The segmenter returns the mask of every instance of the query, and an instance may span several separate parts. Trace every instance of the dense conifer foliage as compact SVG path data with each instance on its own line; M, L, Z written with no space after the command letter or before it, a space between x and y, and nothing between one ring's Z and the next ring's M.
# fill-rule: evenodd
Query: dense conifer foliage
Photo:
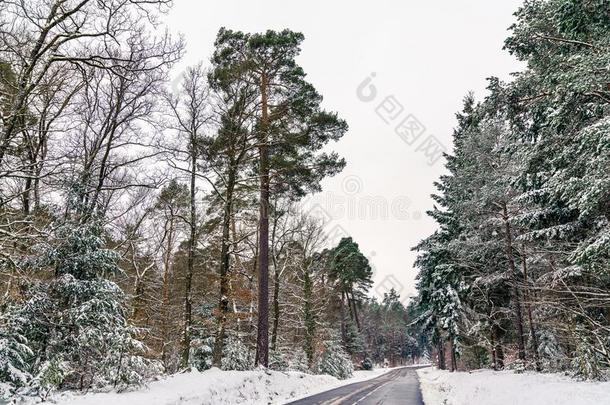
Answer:
M516 13L517 20L504 47L528 66L509 83L489 79L489 95L479 102L467 95L453 136L454 150L447 158L447 173L437 184L436 206L429 213L439 224L438 230L419 244L418 306L423 313L420 322L436 344L439 364L444 367L448 356L451 369L487 366L499 369L506 366L568 371L586 378L605 378L610 366L609 350L610 268L610 69L610 5L607 1L535 0L526 2Z

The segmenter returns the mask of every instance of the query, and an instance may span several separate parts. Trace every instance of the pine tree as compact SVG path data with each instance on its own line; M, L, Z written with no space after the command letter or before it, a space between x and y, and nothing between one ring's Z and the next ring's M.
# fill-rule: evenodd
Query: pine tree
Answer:
M344 342L347 342L348 324L345 318L345 305L347 305L351 321L355 323L356 328L360 329L360 323L358 315L358 304L363 300L372 284L372 270L368 260L350 236L346 238L342 238L338 245L333 249L329 272L329 276L334 282L341 308L341 332Z
M213 361L215 366L220 366L222 358L229 310L229 286L231 263L231 242L230 237L231 225L238 213L236 205L240 195L245 193L241 190L252 186L246 179L248 167L251 163L256 145L253 128L255 123L252 118L256 106L257 88L246 81L227 81L219 79L215 74L219 68L215 63L208 77L210 85L219 97L220 125L216 135L205 139L202 151L205 157L207 167L211 168L217 177L214 186L214 198L212 204L220 206L221 245L220 250L219 271L220 283L216 333L214 346Z
M271 190L286 188L301 196L306 191L318 191L320 180L341 170L345 163L334 153L318 152L330 141L339 139L347 129L346 123L335 115L319 108L322 98L311 84L306 81L303 69L294 60L299 53L303 35L289 30L278 32L271 30L261 34L247 34L222 28L219 32L215 43L216 49L212 59L214 66L213 81L228 83L243 80L256 86L260 100L260 108L257 114L256 132L258 144L259 200L258 299L258 327L256 363L267 366L269 345L268 303L269 251L269 217Z

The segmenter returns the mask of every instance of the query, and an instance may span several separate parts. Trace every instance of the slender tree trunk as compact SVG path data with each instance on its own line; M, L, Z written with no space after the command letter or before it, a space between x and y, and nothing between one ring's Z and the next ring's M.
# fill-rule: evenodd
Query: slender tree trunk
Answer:
M23 212L26 216L30 214L30 204L33 181L32 177L34 174L31 168L27 170L29 172L25 180L25 184L23 194L22 193ZM30 165L32 164L30 161Z
M345 293L343 292L341 293L340 304L340 321L341 333L342 341L344 344L347 340L347 331L345 319L346 318L345 313L345 307L344 303L345 299Z
M315 322L315 317L313 311L313 305L312 301L313 297L313 287L311 277L307 269L305 269L303 292L305 302L304 306L305 336L304 349L307 356L308 366L310 369L313 367L314 353Z
M255 275L256 275L258 267L258 254L256 254L254 258L252 266L253 266L252 276L248 278L248 290L250 293L249 311L248 326L248 330L251 335L255 329L254 319L255 305L255 298L258 296L254 293L257 289L254 284Z
M279 272L277 268L275 268L274 275L274 281L273 304L273 322L272 331L271 348L274 352L276 350L279 322L280 313L279 302L280 281Z
M497 370L501 370L504 369L504 353L502 344L498 342L496 346Z
M538 350L539 345L537 336L536 329L533 319L529 289L528 273L527 264L527 258L525 249L525 245L523 243L522 248L522 265L525 288L524 292L525 298L525 302L526 310L528 318L530 334L532 341L532 349L534 357L536 369L537 371L541 371L541 367Z
M525 343L522 311L521 306L521 300L514 258L511 227L508 218L508 213L506 203L503 203L502 207L503 209L503 217L505 228L506 251L511 277L514 285L513 287L515 314L515 319L517 332L518 350L519 359L525 360L526 356L525 349Z
M162 292L161 313L162 317L161 334L162 339L161 346L161 358L165 372L168 372L168 358L167 349L170 340L169 333L170 322L169 309L170 280L172 261L171 261L174 232L174 221L172 217L169 221L169 228L167 231L167 242L164 263L162 286Z
M254 318L255 306L255 299L259 298L256 293L258 286L254 286L254 280L256 277L258 270L258 250L259 246L258 239L259 237L257 228L256 236L256 240L254 256L252 262L252 270L251 274L248 278L248 290L250 293L249 313L248 326L249 324L248 330L251 335L255 330ZM256 349L255 364L258 357L258 349Z
M352 301L351 301L349 293L345 293L345 296L347 301L347 305L349 312L350 317L350 321L355 321L353 308L352 305Z
M437 344L438 360L438 365L439 369L444 370L446 369L444 340L439 336Z
M229 250L230 242L230 231L232 220L232 212L233 194L235 182L235 175L232 168L228 176L223 216L222 229L221 256L219 273L220 277L220 293L218 309L217 328L217 332L214 346L213 361L213 365L217 367L221 366L225 336L226 335L225 326L226 328L227 315L229 311L229 284L230 254Z
M280 218L281 217L275 216L273 223L273 228L271 232L271 254L274 280L272 301L273 319L271 338L271 350L275 351L277 347L277 342L279 325L280 309L279 303L280 279L281 272L278 268L278 255L276 249L277 245L276 236L277 225Z
M187 248L188 252L187 267L185 278L184 317L183 343L182 362L182 368L189 368L191 337L192 313L191 291L192 289L192 281L194 270L194 253L196 233L196 218L195 195L197 150L196 143L195 134L192 132L190 142L190 154L191 152L190 162L191 166L190 171L190 199L189 206L190 210L189 223L189 229L190 231Z
M504 368L504 354L501 340L500 339L499 326L494 323L492 326L492 344L494 344L493 350L494 352L494 360L495 358L494 369L496 370L500 370Z
M36 170L33 187L34 195L34 209L37 210L40 208L40 177L42 172L43 166L42 162L38 162L36 166ZM41 160L45 158L44 154L41 158Z
M238 239L236 226L235 216L232 211L230 218L231 228L231 245L235 247L237 243ZM239 255L234 255L235 265L236 268L245 269L245 267L240 259ZM238 335L241 333L241 321L240 317L237 317L237 327L236 331ZM232 298L233 300L233 309L234 313L237 313L237 308L235 302L235 294ZM251 290L250 284L248 284L248 289ZM253 262L256 263L256 258L254 258ZM253 272L253 274L256 270L256 267Z
M449 371L453 372L457 371L457 363L455 346L453 338L450 338L449 343L450 348L451 364L451 370Z
M270 190L269 173L268 129L267 77L264 73L261 77L260 89L261 93L261 123L259 133L259 165L260 187L259 228L258 277L258 323L257 336L256 365L268 366L269 334L268 314L269 252L269 194Z
M492 360L492 366L495 371L496 368L496 362L497 362L495 346L495 337L492 328L492 331L490 331L491 354Z
M353 292L351 294L352 299L351 300L353 307L354 318L358 329L360 332L361 326L360 321L358 315L356 303Z
M138 323L141 319L144 305L143 301L144 295L144 284L141 276L136 268L136 273L133 292L134 294L132 304L133 309L132 312L132 318Z

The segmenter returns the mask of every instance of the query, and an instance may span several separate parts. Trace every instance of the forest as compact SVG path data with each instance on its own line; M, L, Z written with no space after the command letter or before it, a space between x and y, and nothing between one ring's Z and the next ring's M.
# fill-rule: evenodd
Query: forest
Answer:
M184 70L176 82L170 73L186 52L183 38L171 35L161 22L172 3L168 0L2 0L0 10L0 400L27 394L45 399L52 391L122 389L156 377L196 369L249 370L259 366L275 370L295 370L347 378L355 368L370 369L375 364L397 365L415 361L427 353L428 341L414 321L421 315L414 303L405 306L396 291L388 291L381 300L371 298L372 269L356 241L347 236L331 247L322 223L299 208L299 199L321 190L321 181L340 172L347 162L331 148L348 130L347 123L335 113L321 108L322 97L296 61L304 35L290 30L249 33L220 28L211 58Z
M403 245L416 253L417 295L409 300L393 289L374 299L374 269L355 237L331 238L325 223L302 206L302 200L322 191L323 181L341 173L350 162L332 149L349 135L347 122L322 100L324 89L313 86L299 60L305 35L289 29L249 32L219 27L210 58L182 69L187 43L164 24L172 0L0 0L0 402L32 397L44 401L61 392L125 391L170 376L214 370L325 374L347 381L355 371L433 361L441 370L460 371L487 369L532 373L560 373L584 380L610 380L610 0L526 0L516 12L503 47L524 66L509 79L488 78L486 95L465 94L452 137L428 215L435 221L435 230L415 246Z
M610 1L528 1L515 13L516 19L504 44L505 49L526 65L509 83L495 78L488 79L488 95L478 102L472 94L466 95L453 135L454 151L447 157L446 172L436 183L435 205L429 214L438 224L437 230L417 245L419 324L430 338L439 367L455 370L483 368L566 372L582 379L607 379L610 360Z

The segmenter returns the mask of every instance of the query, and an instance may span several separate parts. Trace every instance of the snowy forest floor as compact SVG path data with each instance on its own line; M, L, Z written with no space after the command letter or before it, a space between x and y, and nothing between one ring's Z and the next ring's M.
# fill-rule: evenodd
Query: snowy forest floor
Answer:
M557 374L544 374L528 372L518 374L510 371L497 372L489 370L480 370L469 372L458 372L452 373L434 368L426 368L417 370L425 405L576 405L610 404L610 382L593 382L577 381L565 376Z
M137 405L195 404L199 405L216 404L230 405L237 404L280 404L348 384L373 378L390 371L390 368L382 368L369 371L355 371L353 377L345 380L340 380L328 375L313 375L296 372L280 372L260 369L251 371L224 371L214 368L203 372L198 371L175 375L152 382L141 388L127 392L90 393L82 395L71 393L62 393L49 400L53 403L71 405L96 405L109 404L118 405L122 404Z

